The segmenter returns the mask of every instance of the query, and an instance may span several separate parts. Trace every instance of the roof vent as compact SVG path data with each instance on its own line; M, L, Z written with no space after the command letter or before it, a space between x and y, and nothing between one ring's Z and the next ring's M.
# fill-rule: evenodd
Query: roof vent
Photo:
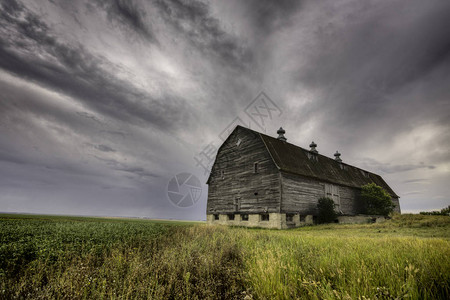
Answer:
M287 140L284 135L285 134L285 130L281 127L280 128L277 132L278 135L280 135L276 138L283 141L287 141Z
M340 155L341 155L337 150L335 154L334 153L335 159L337 162L342 162L342 158L341 160Z
M312 142L309 146L311 147L310 152L317 154L318 154L318 151L316 150L317 144L312 141Z

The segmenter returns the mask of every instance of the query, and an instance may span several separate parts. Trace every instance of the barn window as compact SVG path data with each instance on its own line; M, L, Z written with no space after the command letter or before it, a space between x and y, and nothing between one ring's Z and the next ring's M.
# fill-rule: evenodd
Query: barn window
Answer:
M255 162L253 168L253 172L256 173L258 172L258 163Z
M286 214L286 222L293 222L293 220L294 214Z
M241 220L244 221L248 221L249 217L248 214L242 214L241 216Z
M341 169L343 170L347 170L347 166L341 163L340 166Z
M230 220L230 221L235 219L235 215L233 214L228 214L228 220Z
M214 220L219 220L219 214L214 214Z
M314 161L318 161L318 156L315 154L309 153L308 151L307 155L310 160Z
M269 221L269 214L262 214L260 215L261 217L261 221Z
M236 145L238 148L241 143L242 142L241 139L238 139L236 143Z
M221 170L221 178L224 179L224 172L225 171Z
M305 222L306 220L306 216L305 215L301 215L300 218L300 222Z
M361 172L363 176L368 177L369 177L369 173L363 170L360 170L360 172Z

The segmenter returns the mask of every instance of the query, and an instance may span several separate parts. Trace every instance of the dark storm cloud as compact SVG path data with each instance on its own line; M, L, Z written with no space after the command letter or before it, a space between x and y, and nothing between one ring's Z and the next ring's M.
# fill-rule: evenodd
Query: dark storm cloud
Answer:
M433 169L437 168L433 165L429 165L419 164L420 165L412 164L408 164L406 165L388 165L381 167L380 168L381 171L387 173L395 173L408 171L426 168L427 169Z
M157 43L157 39L152 30L150 26L150 23L146 21L146 16L143 7L139 6L135 1L125 0L116 0L112 1L106 0L97 0L96 2L101 8L106 10L108 15L109 20L115 25L124 26L138 33L138 35L143 36L149 41L153 43Z
M282 119L273 119L267 127L267 134L274 135L280 125L287 129L288 140L304 147L313 139L319 143L319 152L332 155L337 144L346 162L382 175L402 198L402 208L438 207L446 201L450 142L449 121L450 36L449 1L437 1L279 0L218 1L178 0L49 1L45 0L25 1L5 0L0 2L0 179L0 210L111 215L132 215L188 219L204 219L207 188L203 189L201 205L188 210L177 209L167 200L167 182L178 172L188 172L203 177L203 170L195 165L194 157L238 116L246 120L245 107L263 89L283 112Z
M315 34L314 51L308 55L308 67L295 78L313 87L327 88L328 98L324 99L335 109L340 109L337 114L347 111L356 116L365 116L366 108L371 111L376 110L386 102L396 100L391 95L406 85L421 79L450 59L450 19L448 15L450 3L443 1L432 1L435 7L417 1L413 3L395 2L390 6L378 4L360 4L347 13L345 18L334 18L331 5L328 12L319 18ZM340 16L346 13L347 7L343 6ZM423 13L426 17L417 18L418 13ZM366 103L373 103L372 107L367 107ZM399 19L398 11L403 15ZM338 1L334 8L339 8ZM364 112L358 115L358 111Z
M162 17L177 30L179 34L185 38L201 52L218 58L225 65L230 65L238 69L246 69L252 64L252 52L244 46L244 44L235 37L226 32L221 28L219 20L211 16L208 5L199 1L185 1L173 0L167 1L156 1L155 4L159 7Z
M100 133L106 133L112 136L121 137L123 139L125 139L126 135L124 132L119 131L105 130L101 130Z
M22 5L10 0L0 11L1 34L5 37L0 43L0 67L16 75L49 87L75 97L102 114L124 121L139 125L152 124L160 128L170 129L180 124L174 121L183 120L188 120L188 110L183 100L177 99L168 92L160 99L156 99L131 84L116 77L113 72L117 71L116 66L104 58L92 54L81 45L70 45L59 41L52 35L48 26L35 14L29 11Z
M392 174L396 173L409 171L423 169L429 169L431 170L437 168L434 165L426 164L423 162L416 164L400 164L382 163L374 159L366 158L360 163L362 168L363 167L379 172L388 174Z
M405 183L413 183L411 184L419 183L423 183L427 181L427 179L422 178L418 178L416 179L406 180L402 182Z
M98 150L99 150L103 152L115 152L117 151L112 148L106 145L100 144L101 145L97 145L94 147Z
M240 3L245 6L245 16L249 19L252 24L252 28L260 34L266 36L272 32L289 24L291 17L298 12L301 7L302 1L296 0L281 0L277 1L267 0L252 0Z
M449 1L411 1L407 3L403 1L394 1L387 3L377 1L353 2L351 6L338 1L330 1L314 4L310 1L305 12L300 11L298 21L306 18L308 13L314 16L314 22L309 22L305 31L309 33L306 43L295 43L286 60L299 67L292 67L285 86L294 86L298 83L305 89L314 91L312 99L303 107L298 116L304 123L314 119L316 123L316 132L327 132L340 143L351 144L362 143L361 137L367 137L365 141L376 139L387 147L400 135L407 135L420 126L427 123L437 125L450 126L450 109L448 102L450 87L446 82L450 76L450 6ZM435 149L430 150L429 163L437 163L437 156L445 156L448 162L448 153L441 150L450 147L450 142L444 135L436 136L436 155L430 155ZM396 168L388 168L386 172L395 172ZM397 169L408 169L407 165Z
M98 171L79 164L80 163L75 162L61 161L55 160L51 160L47 158L39 157L41 159L37 159L38 157L30 155L27 151L29 149L22 149L22 151L11 151L7 152L3 151L0 151L0 162L4 163L9 164L21 165L22 168L25 168L41 170L54 170L77 176L84 177L90 177L94 175L101 175ZM0 176L3 178L8 178L8 173L0 172ZM3 150L8 148L0 144ZM54 182L58 182L60 180L54 180Z
M96 117L96 116L86 112L76 112L76 114L83 117L94 121L100 124L103 124L103 122Z
M138 166L133 166L123 162L120 162L114 159L109 158L105 158L94 155L95 158L104 163L110 167L114 170L123 172L130 173L139 177L152 177L157 178L161 177L161 176L155 173L149 171L142 167Z
M130 173L134 174L140 177L153 177L157 178L160 177L160 176L156 174L145 170L144 168L140 167L124 167L120 168L116 168L116 170Z

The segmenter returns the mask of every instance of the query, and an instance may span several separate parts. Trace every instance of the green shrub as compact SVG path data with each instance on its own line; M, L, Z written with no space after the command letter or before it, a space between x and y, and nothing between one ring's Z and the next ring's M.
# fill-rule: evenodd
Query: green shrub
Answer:
M323 197L318 200L318 205L317 205L319 213L318 218L318 222L321 223L329 223L334 222L335 218L336 219L337 215L335 211L335 204L333 200L329 198L325 197Z
M366 209L366 213L370 215L381 215L386 216L390 214L393 210L394 206L392 202L391 197L383 188L379 186L374 183L370 183L363 186L362 187L361 197Z

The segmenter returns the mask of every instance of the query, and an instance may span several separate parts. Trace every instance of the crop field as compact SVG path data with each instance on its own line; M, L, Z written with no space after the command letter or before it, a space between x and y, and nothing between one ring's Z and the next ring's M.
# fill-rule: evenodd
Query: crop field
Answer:
M288 230L270 230L209 226L200 222L153 221L149 220L20 215L0 215L0 299L234 299L450 299L450 216L399 215L384 223L361 225L320 225Z

